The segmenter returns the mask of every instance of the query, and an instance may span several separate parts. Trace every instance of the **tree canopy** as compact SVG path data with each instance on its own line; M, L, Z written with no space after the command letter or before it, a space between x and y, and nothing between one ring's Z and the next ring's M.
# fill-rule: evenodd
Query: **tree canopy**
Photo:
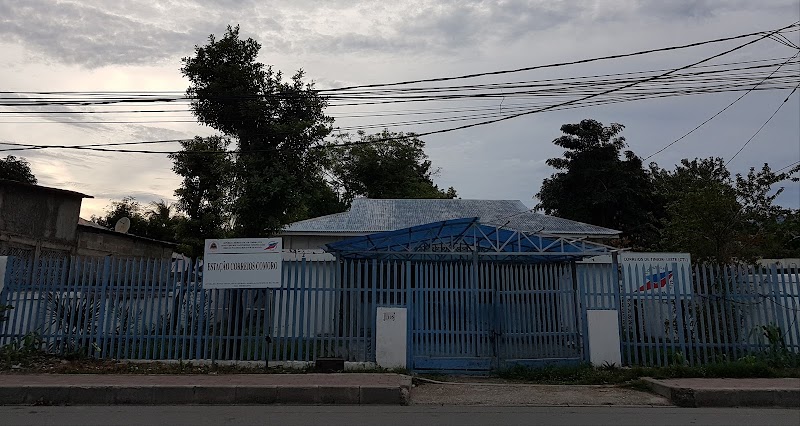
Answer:
M323 113L328 101L303 80L304 74L301 69L285 82L282 73L257 61L261 45L252 38L240 39L239 27L229 27L223 37L217 40L212 34L206 45L196 47L194 57L184 58L181 70L191 83L186 93L192 100L192 110L198 121L217 130L237 144L231 202L233 234L243 236L267 236L275 233L285 224L298 219L309 210L307 204L321 173L322 150L314 149L330 132L332 119Z
M782 187L775 189L774 185L791 178L794 172L774 173L766 163L759 172L752 167L748 174L732 177L722 158L685 159L672 170L662 170L656 164L651 165L654 181L665 202L666 217L664 217L660 249L691 252L696 261L751 261L760 257L777 257L790 256L799 252L800 244L796 237L800 232L797 221L798 212L775 205L774 201L783 191Z
M672 169L662 168L652 162L646 171L640 159L629 150L620 158L625 142L619 135L624 126L616 124L606 127L594 120L584 120L577 124L565 124L561 129L564 134L553 142L566 149L563 158L550 159L546 163L559 171L544 181L537 196L540 201L537 207L547 213L624 231L621 245L639 249L690 252L695 262L713 261L722 262L752 261L760 257L776 257L795 256L800 252L800 211L782 207L774 203L783 190L779 183L797 179L800 165L778 174L765 164L759 171L752 167L746 175L731 175L722 158L684 159Z
M230 204L233 196L232 190L234 179L235 163L230 155L221 152L227 150L231 141L218 135L205 138L197 137L191 140L181 141L182 151L169 155L173 162L173 171L182 178L180 187L174 191L178 200L177 207L185 216L185 220L180 223L177 230L178 237L182 245L181 249L183 253L195 257L203 253L205 239L214 238L223 238L230 232L231 222Z
M631 151L621 152L626 147L625 138L620 135L625 126L615 123L605 127L601 122L586 119L576 124L566 124L561 127L563 135L553 140L554 144L565 149L563 158L551 158L545 162L558 171L543 181L540 191L535 196L540 200L536 207L546 213L569 219L620 230L635 246L645 246L653 240L655 233L653 226L655 203L651 182L642 166L642 160Z
M175 214L174 207L163 200L152 202L145 207L133 197L125 197L118 201L113 201L102 216L92 216L92 221L109 229L113 229L120 218L127 217L130 221L131 225L128 233L139 236L165 241L174 241L178 240L177 231L179 224L183 218Z
M362 131L358 133L359 140L328 150L328 164L334 179L334 184L341 188L344 201L349 204L355 197L384 198L454 198L458 195L453 187L442 191L431 178L439 172L434 168L424 151L425 143L413 134L397 133L386 130L379 133L368 135Z
M4 159L0 157L0 179L11 180L32 184L36 184L37 180L32 171L30 165L27 160L10 155L9 155Z

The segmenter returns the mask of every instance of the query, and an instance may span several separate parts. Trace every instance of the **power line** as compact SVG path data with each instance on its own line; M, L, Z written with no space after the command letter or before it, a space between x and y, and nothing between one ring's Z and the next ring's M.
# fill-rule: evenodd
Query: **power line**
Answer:
M798 56L800 52L799 52L780 65L770 74L754 86L718 112L682 136L650 155L643 159L645 161L664 151L691 134L724 112L743 98L753 91L760 85L771 77L782 67L787 63Z
M646 50L623 54L612 55L587 59L549 64L506 70L494 71L481 73L467 74L458 76L411 80L392 83L382 83L352 86L334 89L329 89L339 91L363 88L380 87L386 87L403 85L464 79L521 72L556 67L566 66L613 59L617 59L660 52L689 48L709 44L735 40L764 34L764 31L757 32L687 44ZM798 21L775 32L770 32L759 40L765 37L769 37L771 34L797 26Z
M791 25L774 31L755 40L753 40L723 52L682 67L637 82L631 83L616 89L611 89L576 100L569 101L553 106L516 114L506 117L451 128L428 132L420 133L417 136L423 136L448 132L494 123L526 115L545 111L560 106L568 105L577 102L617 91L666 76L681 70L707 62L716 58L730 53L762 40L772 34L793 26L798 24L794 23Z
M777 170L773 173L779 173L784 171L785 170L792 168L793 166L800 165L800 161L796 161Z
M592 93L579 99L575 99L544 107L477 123L468 124L451 128L412 134L416 137L453 131L502 121L521 116L570 106L600 96L620 91L674 74L678 72L701 64L730 53L769 37L774 34L797 25L795 24L767 33L761 37L689 65L667 71L658 75L631 82L619 87L613 88L599 92ZM82 149L110 152L145 153L166 154L173 154L177 152L166 151L106 149L95 146L32 146L28 149L58 148L73 149ZM394 137L392 138L383 138L365 141L350 142L342 144L329 144L312 147L320 148L355 145L381 142L400 138ZM219 153L229 154L240 153L235 151L209 151L200 153ZM255 152L259 151L244 151L242 153ZM765 34L763 31L757 34ZM271 149L263 151L274 151Z
M744 149L760 132L772 119L788 101L789 99L796 91L800 87L799 83L786 98L766 121L742 146L725 164L726 166L741 153Z

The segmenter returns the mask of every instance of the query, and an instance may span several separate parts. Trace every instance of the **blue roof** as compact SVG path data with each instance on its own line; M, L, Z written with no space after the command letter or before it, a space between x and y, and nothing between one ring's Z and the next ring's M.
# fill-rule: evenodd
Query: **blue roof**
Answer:
M360 198L353 201L350 209L346 212L295 222L287 226L283 231L288 234L319 233L344 234L364 234L402 229L447 220L477 217L482 223L532 233L539 232L558 235L584 235L596 237L616 237L620 231L570 220L532 212L521 201L515 200L474 200L452 199L374 199Z
M420 256L453 258L469 256L475 248L483 255L501 257L513 254L526 254L513 260L517 261L539 263L572 260L608 253L609 247L598 244L579 240L569 240L554 236L534 235L480 223L478 218L463 218L437 222L396 230L355 237L325 245L328 251L350 258L381 258L403 256L414 259ZM449 251L455 248L464 248L464 251Z

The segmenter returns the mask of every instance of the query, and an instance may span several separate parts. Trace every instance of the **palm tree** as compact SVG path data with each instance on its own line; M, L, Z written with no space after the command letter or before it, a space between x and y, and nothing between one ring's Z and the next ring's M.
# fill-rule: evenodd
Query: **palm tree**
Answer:
M177 218L173 213L174 205L167 202L162 200L149 203L150 209L145 212L145 216L148 222L148 233L151 238L166 240L175 240Z

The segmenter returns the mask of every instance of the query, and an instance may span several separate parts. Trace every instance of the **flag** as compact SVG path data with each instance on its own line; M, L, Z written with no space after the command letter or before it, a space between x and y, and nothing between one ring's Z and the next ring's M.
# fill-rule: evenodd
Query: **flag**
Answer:
M673 282L673 271L667 271L644 277L646 278L646 283L639 287L638 291L644 291L658 288L662 288Z

